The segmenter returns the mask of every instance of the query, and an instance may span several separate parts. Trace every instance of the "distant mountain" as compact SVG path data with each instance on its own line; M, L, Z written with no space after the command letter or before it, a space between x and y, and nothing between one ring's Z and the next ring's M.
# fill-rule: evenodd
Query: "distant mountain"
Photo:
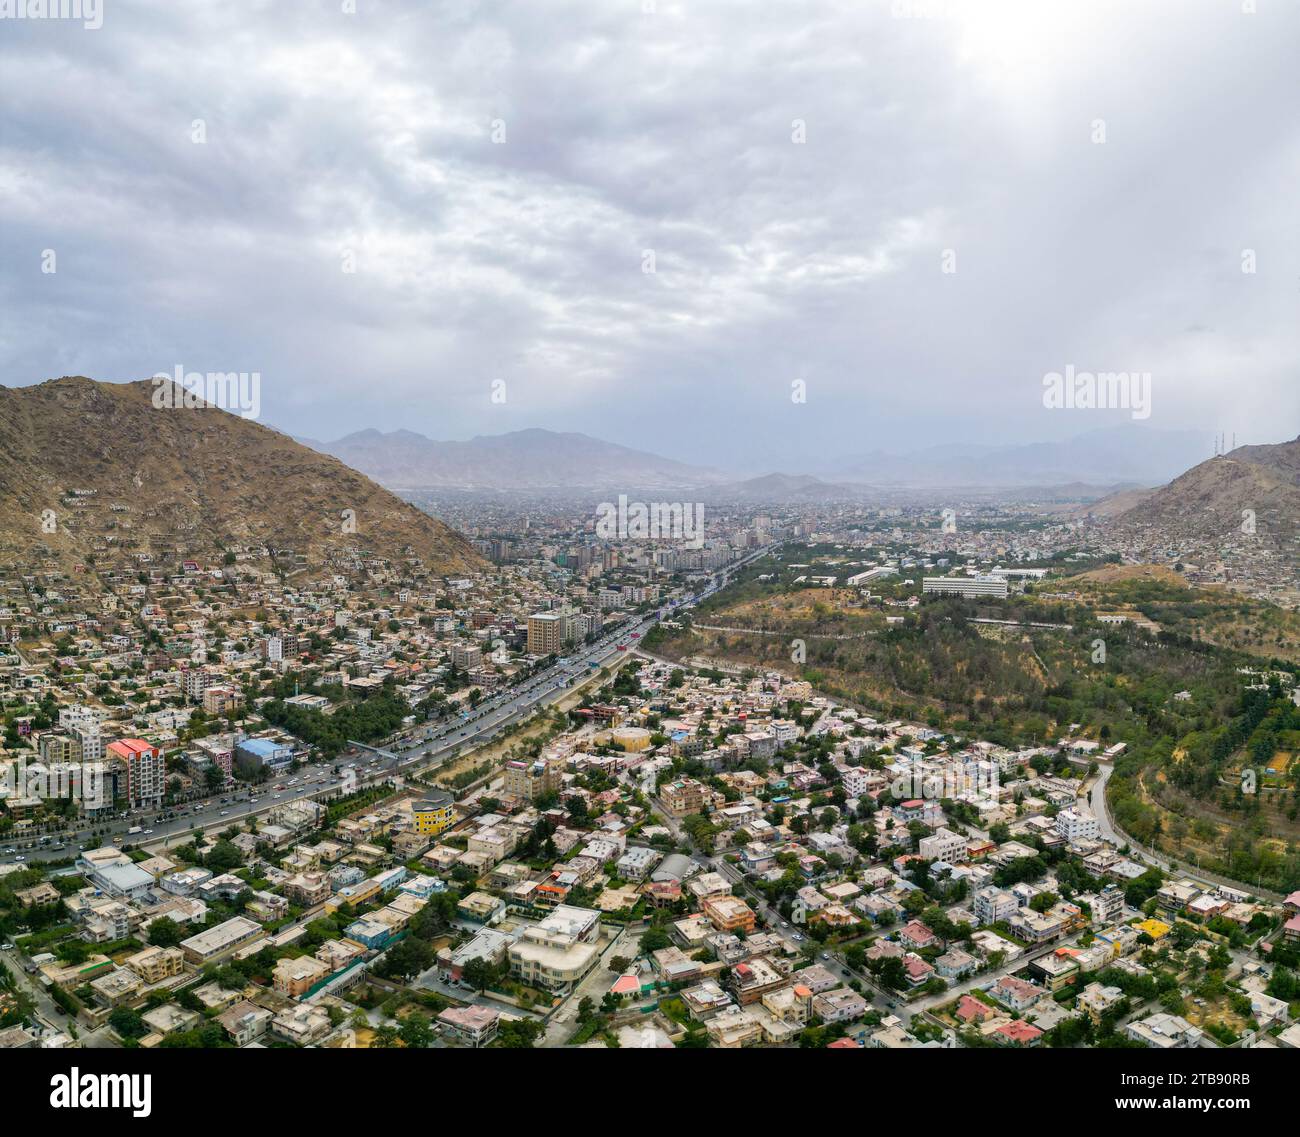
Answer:
M315 568L348 562L358 550L396 560L416 556L434 573L467 571L484 564L464 537L344 465L254 421L205 405L175 409L154 406L152 380L115 384L69 376L32 386L0 389L0 552L27 554L42 544L58 555L105 564L122 557L178 555L216 566L231 547L278 549L277 563ZM42 529L41 518L53 518L53 532Z
M811 475L789 475L782 473L774 473L741 481L721 483L708 488L709 495L716 499L758 502L785 503L828 501L845 501L864 498L872 493L869 486L830 483Z
M976 444L931 447L903 454L875 452L838 463L825 474L842 480L863 481L882 486L893 485L959 487L1051 486L1065 483L1153 485L1163 483L1203 458L1211 447L1210 435L1192 431L1161 431L1132 424L1095 430L1061 442L1000 446Z
M317 447L394 490L446 488L505 491L567 489L612 492L690 487L713 484L726 479L722 473L607 442L579 433L561 433L535 428L498 435L477 436L467 441L437 441L406 429L385 433L372 429L360 431Z
M1300 524L1300 437L1278 444L1245 446L1198 464L1117 517L1116 524L1124 528L1155 528L1170 535L1232 540L1251 535L1243 527L1243 521L1254 526L1253 536L1295 555L1295 540Z

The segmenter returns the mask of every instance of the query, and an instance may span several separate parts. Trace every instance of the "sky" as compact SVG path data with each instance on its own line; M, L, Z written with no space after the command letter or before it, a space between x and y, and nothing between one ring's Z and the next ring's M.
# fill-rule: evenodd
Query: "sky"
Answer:
M98 20L0 19L0 385L19 386L70 373L121 381L183 370L258 373L262 422L325 441L368 426L453 439L533 427L578 431L685 460L739 470L816 469L856 454L971 442L1053 441L1117 423L1235 433L1241 442L1274 442L1300 434L1300 67L1300 5L1286 0L681 0L136 2L103 0ZM1150 375L1147 407L1045 406L1045 377L1066 372Z

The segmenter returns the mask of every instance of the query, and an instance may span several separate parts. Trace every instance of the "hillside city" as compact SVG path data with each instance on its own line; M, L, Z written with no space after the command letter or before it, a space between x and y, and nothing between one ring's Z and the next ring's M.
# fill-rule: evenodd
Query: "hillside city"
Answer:
M1297 1048L1300 899L1172 863L1136 846L1107 813L1105 782L1127 745L1068 722L1040 745L1014 745L869 712L827 695L792 667L768 670L708 657L663 658L656 643L704 621L694 610L788 567L794 591L850 589L893 626L940 600L1077 599L1054 580L1082 565L1148 559L1151 551L1107 542L1075 521L1026 527L1016 508L873 510L841 506L721 506L705 542L600 539L579 506L501 515L468 532L485 569L457 577L368 555L325 572L260 570L260 550L230 548L213 564L174 548L97 548L94 563L70 566L40 550L0 575L0 689L4 719L0 871L2 1047L1002 1047ZM1230 579L1247 594L1275 599L1295 582L1239 569L1237 546L1163 548L1189 578ZM1296 671L1243 670L1242 688L1254 680L1300 706ZM85 517L117 520L130 507L71 491ZM1156 634L1141 614L1098 610L1095 618Z

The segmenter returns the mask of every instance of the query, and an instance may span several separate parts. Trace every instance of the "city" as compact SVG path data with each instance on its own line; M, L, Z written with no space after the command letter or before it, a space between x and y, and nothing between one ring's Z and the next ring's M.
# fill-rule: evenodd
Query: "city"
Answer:
M684 1062L821 1063L817 1050L857 1050L894 1091L957 1077L1035 1110L1182 1115L1281 1107L1300 1034L1300 402L1296 281L1294 59L1300 8L1219 0L979 0L944 2L424 4L408 1L189 6L71 1L0 5L4 237L0 396L0 1037L13 1116L80 1108L143 1122L188 1120L196 1104L194 1050L237 1105L274 1091L273 1119L346 1121L425 1091L426 1073L512 1060L530 1069L627 1049L738 1051ZM367 1051L392 1062L386 1093L352 1094ZM243 1051L274 1052L274 1079L255 1088Z

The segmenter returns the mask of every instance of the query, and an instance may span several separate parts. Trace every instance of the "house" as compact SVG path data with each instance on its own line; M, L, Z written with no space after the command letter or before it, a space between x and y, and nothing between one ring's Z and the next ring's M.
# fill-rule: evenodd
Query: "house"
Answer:
M1015 1046L1029 1046L1035 1044L1042 1036L1044 1032L1034 1025L1018 1020L1013 1020L998 1027L993 1031L991 1037L996 1041Z
M939 975L946 979L960 978L977 970L979 964L975 958L960 948L952 947L942 955L936 958L935 967Z
M217 1016L216 1020L237 1047L243 1047L259 1040L265 1035L273 1017L272 1012L244 999Z
M1024 1011L1035 1005L1044 993L1044 989L1012 976L1004 976L990 989L990 995L1015 1011Z
M479 1005L470 1005L461 1007L450 1007L440 1012L436 1021L443 1026L449 1036L459 1040L474 1048L485 1046L496 1037L499 1027L501 1012L495 1008Z
M1128 1023L1124 1029L1128 1037L1155 1049L1198 1048L1204 1035L1201 1030L1180 1017L1161 1012L1141 1020Z
M911 948L919 950L927 948L940 946L941 942L934 932L918 920L913 920L899 930L898 939L904 944Z
M1090 1016L1094 1022L1099 1022L1105 1013L1122 1002L1125 996L1120 987L1106 986L1094 981L1083 988L1078 997L1077 1008Z
M963 994L959 1000L953 1015L964 1024L981 1023L995 1016L998 1012L979 1000L969 995Z
M866 1014L868 1007L866 1000L856 992L848 988L841 988L812 997L812 1013L823 1020L826 1024L852 1021Z

